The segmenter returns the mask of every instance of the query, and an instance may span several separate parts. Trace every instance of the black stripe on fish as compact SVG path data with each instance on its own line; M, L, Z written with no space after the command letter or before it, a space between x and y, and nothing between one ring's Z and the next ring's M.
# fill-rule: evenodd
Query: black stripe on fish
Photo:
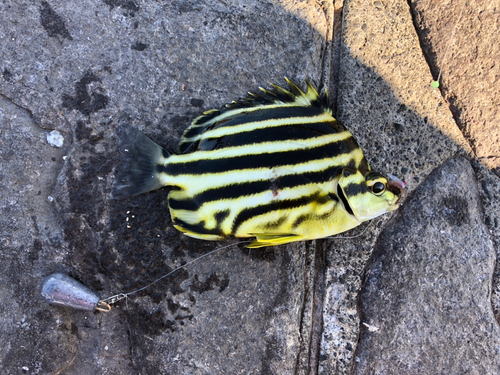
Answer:
M169 196L169 208L176 210L185 210L196 211L199 207L199 202L208 202L222 200L228 200L237 199L242 197L260 193L271 189L271 183L267 180L261 181L245 182L236 184L232 184L216 188L208 189L185 200L175 200ZM291 188L312 183L319 184L326 182L334 178L343 166L334 166L321 171L304 173L297 175L284 175L274 180L277 189Z
M212 235L225 236L225 235L220 228L221 227L216 227L212 229L208 229L205 225L205 221L201 221L198 223L194 224L190 224L181 220L177 218L173 218L173 224L178 226L190 232L206 235Z
M242 155L220 159L190 161L186 162L168 163L166 166L162 165L157 165L157 172L173 176L185 174L192 175L198 175L219 173L234 170L256 169L263 168L271 169L281 166L291 166L309 161L329 158L349 153L359 148L352 136L344 140L328 143L318 147L303 149L264 153L253 155Z
M284 107L269 108L263 107L257 110L240 112L231 116L229 112L224 115L229 115L228 117L216 122L212 125L204 127L195 127L189 128L183 136L183 139L188 139L196 136L209 130L217 129L239 125L255 123L257 127L259 122L271 120L279 121L280 120L312 117L324 114L324 110L320 108L297 106L288 106Z
M366 176L370 169L367 159L366 159L364 155L360 163L357 167L359 171L362 175Z
M292 229L294 229L296 228L305 221L311 219L312 215L310 214L302 214L293 222L292 227Z
M287 214L282 214L277 220L270 222L267 223L264 227L264 229L269 230L277 229L278 228L285 222L288 216Z
M350 183L346 186L343 188L344 192L348 197L357 196L357 195L366 193L368 190L365 183L363 182L361 183Z
M230 215L230 211L229 209L225 209L227 210L219 211L216 213L215 213L214 217L217 223L217 228L219 228L220 230L221 225L226 218Z
M226 135L221 137L203 139L192 144L198 150L210 150L254 144L272 141L299 141L305 139L316 138L314 137L345 131L345 129L336 127L336 121L303 124L285 125L277 127L272 127L260 128L249 132Z
M222 236L226 235L222 231L221 227L223 222L230 214L230 209L225 210L216 212L214 215L215 221L216 219L216 224L215 228L209 229L206 226L205 221L201 221L196 224L190 224L178 218L174 218L173 223L180 226L185 229L192 232L197 233L209 234Z
M319 193L316 193L309 196L297 198L297 199L286 200L277 202L273 202L266 204L248 208L243 210L238 213L233 222L231 233L236 233L239 227L246 221L255 217L262 215L267 214L274 211L281 211L300 207L308 205L318 197Z
M337 188L337 194L340 199L343 203L344 206L346 210L349 214L354 216L354 213L349 203L344 194L343 190L339 185Z

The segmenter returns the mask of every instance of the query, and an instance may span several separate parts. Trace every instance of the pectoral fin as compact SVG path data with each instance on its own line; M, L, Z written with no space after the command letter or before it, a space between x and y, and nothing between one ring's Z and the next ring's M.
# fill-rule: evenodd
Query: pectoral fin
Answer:
M294 234L278 234L256 233L252 233L250 234L256 237L256 239L245 247L250 248L256 248L270 246L274 246L302 240L302 236Z

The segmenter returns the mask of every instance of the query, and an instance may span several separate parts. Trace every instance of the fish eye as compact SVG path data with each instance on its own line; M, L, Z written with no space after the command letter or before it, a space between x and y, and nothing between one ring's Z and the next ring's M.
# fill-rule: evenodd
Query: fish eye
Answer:
M383 183L379 181L378 181L374 183L374 184L370 186L371 190L375 195L379 195L383 193L386 189L386 184Z
M374 173L367 176L366 181L368 187L371 191L373 194L378 196L383 194L386 190L387 186L387 179L384 177L376 173Z

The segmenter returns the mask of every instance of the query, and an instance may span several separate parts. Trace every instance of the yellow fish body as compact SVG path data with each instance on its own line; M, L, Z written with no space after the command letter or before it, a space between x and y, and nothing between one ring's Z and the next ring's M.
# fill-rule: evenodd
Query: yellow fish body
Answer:
M229 236L256 239L247 247L262 247L330 236L350 229L365 221L397 208L404 193L404 187L399 181L390 181L382 175L372 171L362 151L349 131L332 117L332 112L327 103L327 96L320 97L308 81L306 93L288 79L290 91L274 85L276 92L250 93L246 100L234 102L221 110L212 110L195 119L183 135L177 153L165 150L134 128L125 125L120 128L120 146L122 158L112 192L112 198L125 198L167 186L175 188L169 193L168 202L174 227L189 236L209 240L216 240Z

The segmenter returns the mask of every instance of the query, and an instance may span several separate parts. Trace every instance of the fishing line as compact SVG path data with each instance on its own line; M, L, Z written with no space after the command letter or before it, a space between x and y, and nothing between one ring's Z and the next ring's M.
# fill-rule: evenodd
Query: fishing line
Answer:
M252 242L249 240L247 241L242 241L231 244L218 248L200 256L190 261L185 264L178 267L148 284L140 288L127 293L119 293L106 298L100 300L99 302L105 303L110 305L128 297L129 296L144 290L165 278L173 274L181 269L185 268L203 258L230 247L245 243ZM369 222L365 229L361 233L354 236L348 236L326 237L324 238L337 239L353 239L362 236L368 229L371 225L371 222Z
M126 301L126 307L128 310L128 296L132 294L137 293L147 288L163 279L203 258L225 249L241 244L251 242L250 240L246 240L230 244L213 250L178 267L148 284L140 288L127 293L121 293L102 299L98 295L78 281L63 273L55 273L48 276L41 282L41 294L43 299L50 304L73 308L78 310L111 312L111 305L123 299ZM326 237L335 239L348 238L355 238L360 236L365 233L369 226L369 224L360 235L349 237Z
M449 43L446 50L443 58L441 62L441 66L439 72L437 80L432 82L432 86L433 88L437 88L439 87L439 83L441 76L442 70L446 62L448 53L451 46L455 41L455 33L458 25L461 19L463 11L466 6L466 4L464 4L464 5L461 9L458 19L454 26L451 37L451 43Z
M334 236L326 237L324 238L333 239L352 239L357 238L361 236L366 232L373 222L374 221L369 221L368 224L362 232L354 236Z
M164 275L160 277L154 281L136 290L126 293L120 293L100 300L100 302L104 302L109 304L113 304L127 297L132 294L139 292L147 288L165 278L182 269L203 258L220 251L224 249L244 243L251 242L249 241L242 241L224 246L211 251L196 258L190 261L185 264L178 267Z
M126 307L128 310L128 296L144 290L152 285L203 258L225 249L241 244L250 242L252 241L248 240L234 243L218 248L200 256L178 267L148 284L140 288L127 293L119 293L109 297L102 299L95 293L81 283L67 275L62 273L55 273L48 276L42 281L41 288L42 297L50 304L74 308L79 310L111 312L111 305L123 299L126 301ZM369 223L366 228L359 234L355 236L343 237L325 237L335 239L349 239L358 237L364 234L370 225Z

